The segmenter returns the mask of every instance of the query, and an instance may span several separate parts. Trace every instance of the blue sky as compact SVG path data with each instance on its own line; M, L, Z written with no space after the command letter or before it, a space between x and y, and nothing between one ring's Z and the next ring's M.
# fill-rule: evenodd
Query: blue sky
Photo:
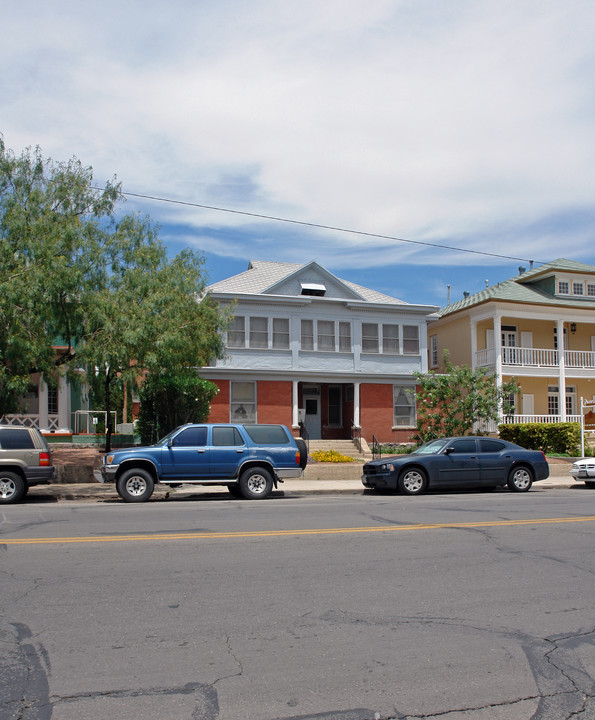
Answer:
M172 0L165 2L126 0L85 3L24 1L2 5L0 133L16 153L31 144L58 161L74 156L93 168L98 183L117 174L124 191L406 239L412 243L268 221L242 215L131 198L125 209L148 213L161 227L160 236L172 253L187 245L203 252L211 282L245 270L251 258L292 262L318 261L336 275L414 303L445 305L450 290L451 300L517 274L518 266L565 257L595 265L595 5L592 0L417 0ZM498 254L505 258L441 249L437 245Z

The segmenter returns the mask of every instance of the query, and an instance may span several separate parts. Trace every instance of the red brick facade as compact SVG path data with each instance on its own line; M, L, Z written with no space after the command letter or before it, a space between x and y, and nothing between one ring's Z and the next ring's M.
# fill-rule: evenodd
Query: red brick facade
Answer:
M383 384L361 383L360 388L360 420L362 437L371 443L373 434L381 442L408 442L416 432L414 428L394 429L393 424L393 384ZM292 395L293 389L291 381L273 381L259 380L256 385L258 423L277 423L292 427ZM347 438L351 436L351 423L354 409L352 385L348 384L343 385L342 395L343 427L332 427L328 425L327 392L328 385L321 383L321 401L322 437L329 439ZM226 380L213 380L221 390L212 402L209 422L217 422L226 423L230 421L230 382ZM298 403L303 405L300 382Z

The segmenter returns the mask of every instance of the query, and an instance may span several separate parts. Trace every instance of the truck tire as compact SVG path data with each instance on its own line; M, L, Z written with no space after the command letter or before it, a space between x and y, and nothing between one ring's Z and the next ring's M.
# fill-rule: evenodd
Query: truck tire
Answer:
M272 492L273 482L272 477L269 471L260 467L252 467L247 469L241 474L239 484L240 491L243 497L247 499L262 499L267 497Z
M0 470L0 504L6 504L19 502L25 495L27 490L27 485L19 474L8 471Z
M308 451L306 443L302 438L296 438L296 442L298 449L300 453L300 467L303 471L307 465L308 459Z
M154 488L154 481L152 475L146 470L139 468L133 468L123 472L117 481L116 485L117 491L121 498L127 502L134 503L146 502L152 495Z

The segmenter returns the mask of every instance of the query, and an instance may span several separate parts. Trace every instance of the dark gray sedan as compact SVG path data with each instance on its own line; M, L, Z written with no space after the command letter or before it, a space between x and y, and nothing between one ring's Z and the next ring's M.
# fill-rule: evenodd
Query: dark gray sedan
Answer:
M468 436L437 439L424 444L408 455L400 455L367 462L363 467L362 481L365 487L380 491L397 490L404 494L414 495L422 493L428 489L455 488L493 488L507 485L510 490L516 492L527 492L534 482L548 478L549 466L543 452L525 449L510 442L493 438Z

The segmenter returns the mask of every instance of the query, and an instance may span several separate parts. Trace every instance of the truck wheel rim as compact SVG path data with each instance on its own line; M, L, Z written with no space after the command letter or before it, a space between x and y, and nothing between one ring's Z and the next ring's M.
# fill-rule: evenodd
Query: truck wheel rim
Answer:
M126 482L126 489L128 493L132 496L137 497L143 494L146 490L146 483L143 477L137 476L131 476Z
M254 474L248 479L247 485L251 492L257 494L261 494L265 491L266 487L266 479L262 475L258 474Z
M9 479L0 479L0 495L3 499L7 499L13 496L16 490L16 487L13 481Z

